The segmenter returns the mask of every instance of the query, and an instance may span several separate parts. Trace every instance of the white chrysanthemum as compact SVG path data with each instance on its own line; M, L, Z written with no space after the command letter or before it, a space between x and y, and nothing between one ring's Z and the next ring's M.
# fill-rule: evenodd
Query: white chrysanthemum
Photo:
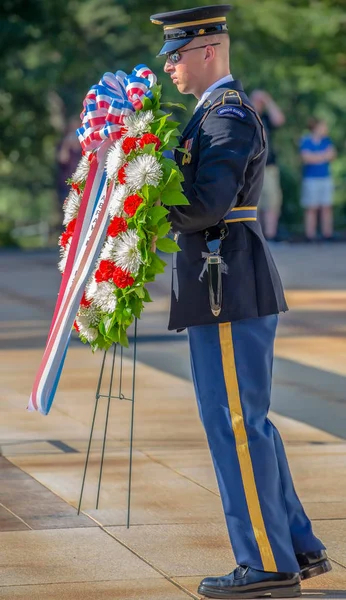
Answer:
M97 285L97 289L93 299L93 304L104 312L109 313L113 313L115 310L117 302L117 298L114 294L115 288L114 284L110 282L102 282Z
M72 181L76 183L84 182L86 179L89 172L90 167L90 163L87 157L88 156L82 156L82 157L77 167L75 172L72 175Z
M81 201L81 195L77 193L74 189L71 189L65 201L63 206L64 216L63 224L66 225L71 221L77 217Z
M108 179L116 179L119 170L123 165L126 161L126 156L122 149L122 144L121 140L117 140L111 147L107 154L106 163L106 170Z
M68 241L68 242L65 247L66 248L60 247L60 260L58 264L58 268L61 273L64 273L68 256L69 250L71 245L71 241Z
M115 238L113 256L114 261L116 265L133 274L137 273L142 262L141 255L138 248L139 237L134 230L129 230L126 232L121 234Z
M126 137L139 137L146 132L150 132L150 125L154 120L154 115L152 111L148 110L149 111L144 111L130 115L124 118L124 125L127 130Z
M109 209L109 213L112 219L115 216L120 216L123 210L124 202L129 194L129 190L127 186L119 184L115 187L110 200Z
M125 170L127 186L132 191L139 191L145 184L157 187L163 175L162 169L160 163L154 156L144 154L137 157L128 163L128 165Z
M88 281L87 286L86 284L85 295L88 301L94 300L93 299L97 289L98 284L97 283L93 274Z
M115 237L109 236L108 236L101 252L100 257L101 260L114 260Z
M95 341L98 336L98 325L100 321L100 317L99 310L91 306L87 308L80 308L79 312L76 318L76 322L78 326L81 335L86 338L90 342Z

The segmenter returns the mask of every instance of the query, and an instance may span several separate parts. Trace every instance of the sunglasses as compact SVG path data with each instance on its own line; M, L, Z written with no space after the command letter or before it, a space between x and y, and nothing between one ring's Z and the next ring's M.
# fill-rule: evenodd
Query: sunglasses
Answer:
M212 44L208 44L184 50L177 50L166 55L166 59L173 64L177 64L182 58L182 53L188 52L191 51L198 49L205 48L209 46L216 46L221 44L219 43L210 43Z

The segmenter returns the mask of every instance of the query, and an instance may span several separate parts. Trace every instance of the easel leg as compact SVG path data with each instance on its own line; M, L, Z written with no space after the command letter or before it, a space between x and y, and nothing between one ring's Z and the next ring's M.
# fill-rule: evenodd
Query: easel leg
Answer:
M89 460L91 446L94 428L99 400L100 396L100 391L103 375L107 351L105 351L104 354L99 378L97 387L95 404L93 417L88 446L85 464L84 470L81 490L78 507L77 513L79 516L80 512L81 506L86 476Z
M120 347L119 391L117 396L112 395L117 347L115 344L113 350L110 379L108 394L104 394L100 393L104 374L107 352L104 352L96 393L94 410L85 463L77 514L80 514L82 501L86 479L86 475L89 463L91 447L99 401L100 398L107 398L107 403L100 466L96 504L96 509L99 509L99 504L107 437L111 399L126 400L132 402L130 424L129 457L128 492L127 503L127 528L130 527L131 494L133 461L134 418L135 388L136 367L137 353L137 319L135 319L134 326L133 351L132 386L132 393L131 398L125 396L122 391L123 379L123 347Z
M106 442L108 425L109 417L110 403L112 395L112 391L114 374L114 370L116 353L117 345L114 343L113 348L112 366L110 380L108 398L106 416L104 432L101 460L99 477L97 497L96 505L96 509L98 509L101 484L103 469L104 458Z
M130 526L130 514L132 475L133 444L134 417L135 395L135 387L136 365L137 343L137 318L135 321L134 344L133 367L132 390L132 404L131 413L130 436L130 446L129 469L128 496L127 526L128 529Z

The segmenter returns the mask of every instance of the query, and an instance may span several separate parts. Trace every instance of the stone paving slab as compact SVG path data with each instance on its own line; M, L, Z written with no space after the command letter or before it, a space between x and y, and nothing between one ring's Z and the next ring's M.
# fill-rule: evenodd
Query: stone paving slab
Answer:
M345 365L345 332L340 330L340 323L339 325L340 337L335 337L324 335L322 336L314 335L312 344L311 336L290 336L290 338L277 338L275 344L275 353L277 357L293 360L306 365L320 369L324 369L336 374L345 375L346 368Z
M31 528L26 524L8 509L1 504L0 505L0 532L5 531L26 531Z
M1 586L18 585L31 585L67 582L85 582L119 580L143 580L162 576L100 529L94 528L15 532L4 532L0 534L1 560Z
M0 474L1 478L0 495L0 503L6 510L0 514L0 531L6 531L22 529L41 529L94 527L95 523L85 515L78 516L75 509L23 471L19 469L3 457L0 457Z
M130 548L170 576L188 576L197 575L204 576L208 572L210 575L229 572L236 566L230 546L225 524L215 524L208 521L207 523L189 524L181 524L132 526L129 530L123 527L109 527L105 529Z
M346 504L345 500L342 500L338 502L321 501L311 502L304 502L304 507L306 512L311 520L321 520L342 519L346 519Z
M223 516L219 497L163 465L152 460L139 451L135 451L133 458L133 473L131 507L131 522L135 524L204 522L206 513L210 522L219 522L223 520ZM102 481L99 510L94 510L97 491L100 462L99 455L91 455L82 507L84 512L93 516L103 525L123 525L126 521L129 457L127 450L120 450L116 453L107 453L103 468ZM39 456L17 456L12 458L13 463L19 466L61 497L76 506L78 502L85 457L81 454L55 454L47 457Z
M12 600L117 600L188 600L190 596L175 585L163 578L159 579L145 579L143 582L130 580L114 581L92 581L80 583L65 583L55 584L13 586L5 587L0 588L1 598L10 598Z
M331 557L346 569L346 520L332 520L328 521L318 521L313 524L316 530L316 535L323 539L326 546ZM345 574L345 589L346 587L346 572Z

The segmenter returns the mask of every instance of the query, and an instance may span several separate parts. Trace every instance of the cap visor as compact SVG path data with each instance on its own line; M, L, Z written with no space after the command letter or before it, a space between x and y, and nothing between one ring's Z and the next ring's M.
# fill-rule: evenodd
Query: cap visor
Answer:
M168 53L174 52L176 50L185 46L191 42L193 38L189 38L188 40L184 39L178 40L172 40L165 42L158 55L156 56L162 56Z

